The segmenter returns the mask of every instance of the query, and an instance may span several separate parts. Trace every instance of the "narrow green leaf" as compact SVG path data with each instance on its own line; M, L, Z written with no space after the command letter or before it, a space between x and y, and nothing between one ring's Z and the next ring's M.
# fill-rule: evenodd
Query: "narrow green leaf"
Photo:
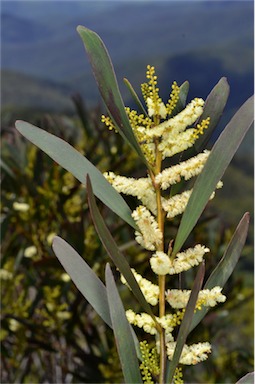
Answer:
M116 266L122 274L126 280L133 293L145 311L155 319L155 317L148 302L146 301L142 292L136 280L126 259L123 255L119 250L102 217L99 211L95 201L90 180L88 175L87 180L87 185L88 199L91 216L100 239L108 254Z
M75 250L65 241L59 237L55 237L53 241L52 247L57 257L62 265L66 271L70 276L76 286L83 295L101 317L105 322L107 324L112 328L112 324L109 309L106 290L105 286L95 273Z
M177 336L176 345L172 361L168 364L167 371L167 376L166 383L172 383L173 378L175 371L180 359L182 351L188 335L190 331L191 323L193 317L196 304L199 292L201 289L204 277L205 271L205 265L203 261L198 270L194 283L187 305L183 319Z
M197 123L201 123L202 120L210 116L210 124L208 128L200 138L196 141L195 145L195 149L199 152L203 149L209 140L214 130L217 126L219 122L225 108L229 95L229 85L226 78L222 77L212 90L206 99L203 112Z
M255 377L254 372L250 372L240 379L238 381L236 384L254 384L254 379Z
M124 308L117 289L109 264L106 264L106 271L105 275L106 279L106 286L108 301L115 339L125 381L125 383L142 383L142 380L139 367L138 360L136 356L136 351L132 335L131 327L127 320Z
M216 286L224 287L225 284L229 278L233 271L238 261L240 256L247 237L248 230L249 224L249 213L245 213L238 225L235 232L232 237L224 254L222 258L209 277L203 289L211 289ZM202 309L196 312L193 319L191 329L192 330L197 326L211 308L207 307L203 307Z
M103 283L80 255L64 240L56 235L53 241L52 247L57 257L64 268L71 278L78 289L95 310L105 322L107 324L112 328L112 325L107 298L106 288ZM138 358L141 358L139 343L135 332L131 328L133 340Z
M173 253L173 257L178 252L191 232L204 209L219 180L220 180L253 121L253 96L244 103L227 125L215 144L201 173L197 178L190 198L181 220L174 246Z
M78 26L77 30L85 46L92 68L97 85L109 113L117 128L120 133L137 153L144 163L148 166L146 160L136 139L129 121L119 89L114 70L110 57L104 44L100 37L94 32L82 26Z
M9 176L15 180L16 178L15 174L14 173L9 166L5 163L3 159L0 158L0 166Z
M86 185L86 175L89 174L93 183L96 196L114 212L130 225L136 229L136 224L132 218L130 209L122 197L111 185L97 168L80 153L65 141L33 125L23 121L16 121L16 129L25 137L42 150L65 169L70 172L82 183Z
M147 116L147 113L143 106L143 105L135 91L131 84L128 80L129 79L124 78L124 83L127 87L132 97L138 108L140 113L141 113L145 116Z

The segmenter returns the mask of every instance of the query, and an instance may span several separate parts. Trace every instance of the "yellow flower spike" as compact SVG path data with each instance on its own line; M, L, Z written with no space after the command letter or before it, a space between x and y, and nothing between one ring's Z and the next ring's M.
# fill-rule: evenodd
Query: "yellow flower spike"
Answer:
M195 127L194 131L192 136L195 140L198 139L199 136L203 134L205 129L207 129L210 123L210 117L206 117L208 118L202 120L202 122Z
M145 83L141 84L141 90L144 100L146 101L149 96L149 87L148 83Z
M180 90L179 86L178 86L176 81L174 81L172 85L172 91L170 95L170 97L167 104L166 103L166 107L168 115L172 115L171 114L176 106L179 99L179 96Z
M166 108L162 100L159 96L158 91L159 93L159 89L157 86L157 77L155 74L155 70L154 66L147 65L147 69L146 76L148 80L148 85L147 87L143 85L142 88L143 95L146 97L145 100L148 108L148 112L149 116L156 116L161 118L165 118L167 113Z
M183 377L182 368L180 367L175 369L174 380L174 384L183 384L184 382L182 378Z
M116 128L113 123L111 119L109 119L111 118L104 115L102 115L101 119L101 123L102 121L109 129L110 130L115 130L115 132L117 132Z
M125 108L130 122L130 124L137 139L146 158L148 162L152 165L155 163L155 157L154 144L152 143L148 143L147 140L146 132L150 128L152 124L152 120L148 117L146 117L142 114L138 115L136 111L129 108Z
M159 361L157 352L155 347L153 348L150 347L147 341L142 341L144 342L140 342L140 349L142 357L142 363L140 364L140 368L142 375L144 384L153 384L154 382L152 379L152 374L154 375L158 375L159 373Z

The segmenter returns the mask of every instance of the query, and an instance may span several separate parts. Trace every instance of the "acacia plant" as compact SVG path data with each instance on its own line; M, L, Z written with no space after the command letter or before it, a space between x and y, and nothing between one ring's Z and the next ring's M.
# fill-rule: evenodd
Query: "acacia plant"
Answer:
M253 121L253 98L246 101L225 128L211 150L204 149L222 114L228 97L229 87L225 78L220 79L205 101L197 97L186 105L189 83L185 82L180 86L173 82L168 102L164 103L160 96L154 67L148 65L146 74L147 82L141 85L142 103L129 82L124 80L137 106L137 111L124 107L110 59L105 46L97 34L79 25L78 31L85 45L100 92L107 108L108 115L101 118L108 128L116 130L136 153L144 167L144 175L140 178L126 177L110 171L103 175L82 155L63 140L23 121L17 121L16 127L20 133L40 148L71 173L82 183L86 185L90 212L99 236L108 254L120 273L120 279L132 292L140 305L139 313L130 308L125 311L109 264L105 267L105 285L89 266L65 240L55 236L53 243L54 252L78 288L106 323L113 329L124 377L125 383L182 383L182 365L194 365L208 358L211 348L210 342L204 341L191 345L186 341L190 332L198 325L210 308L227 300L222 290L237 263L246 239L250 213L244 214L221 260L204 283L206 256L210 251L206 244L195 244L185 249L185 243L196 224L209 200L214 197L216 189L222 187L221 179L228 165ZM133 229L138 250L143 249L147 255L147 260L153 274L150 280L133 269L119 249L107 227L97 207L94 194ZM192 287L183 287L175 277L199 265ZM134 196L138 202L136 207L132 212L121 194ZM168 231L176 220L182 214L178 231ZM142 339L138 341L135 331L137 326L144 331Z

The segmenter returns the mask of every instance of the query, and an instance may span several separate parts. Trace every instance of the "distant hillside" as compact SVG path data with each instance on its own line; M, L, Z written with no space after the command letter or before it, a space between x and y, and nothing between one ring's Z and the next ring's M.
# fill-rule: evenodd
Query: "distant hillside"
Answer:
M225 64L226 72L230 66L232 71L246 70L247 65L243 65L248 51L253 52L253 3L248 1L221 2L207 1L192 2L152 1L58 1L21 1L3 1L1 18L2 26L2 56L1 65L2 69L10 69L42 78L51 79L58 82L73 83L90 70L81 40L76 31L76 27L80 24L94 30L101 36L109 51L118 74L122 76L129 76L129 71L141 72L148 63L153 63L166 58L207 49L213 54L218 47L225 46L223 50L217 58ZM241 48L242 54L238 53Z
M69 112L73 111L73 106L70 97L72 91L70 87L51 81L43 80L39 78L8 70L2 70L1 73L2 108L9 107L39 109L51 111L65 112Z
M27 19L26 17L22 17L15 15L7 13L2 13L1 18L1 27L4 34L4 40L5 44L27 44L28 40L31 43L36 43L41 37L46 38L50 38L50 33L45 30L42 25L37 23L32 20Z
M81 24L97 32L103 40L111 56L125 104L129 105L130 95L121 80L126 76L139 94L140 84L146 80L145 72L147 64L156 65L161 95L164 100L168 99L171 83L175 80L180 84L187 79L190 83L189 100L197 96L205 98L222 76L226 77L230 85L230 97L220 127L224 127L238 107L253 93L253 50L253 10L254 6L252 1L162 1L154 0L132 1L34 1L2 1L1 18L1 33L2 105L20 108L34 108L60 112L73 110L70 94L80 92L88 106L94 105L101 100L82 42L76 30L77 25Z

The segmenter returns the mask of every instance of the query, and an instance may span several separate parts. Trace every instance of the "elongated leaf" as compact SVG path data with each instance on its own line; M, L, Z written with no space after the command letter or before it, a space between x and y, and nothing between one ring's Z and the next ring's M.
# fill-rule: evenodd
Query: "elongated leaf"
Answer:
M234 116L221 134L214 146L202 171L196 181L190 198L182 218L175 242L173 252L173 258L180 249L195 225L206 205L218 182L222 177L225 171L253 121L253 96L245 102Z
M54 252L66 271L70 276L76 286L90 304L106 323L112 328L112 326L108 304L107 297L106 288L102 281L98 277L95 273L78 253L64 240L56 235L53 241L53 248ZM136 350L137 357L141 358L139 343L135 332L131 328L133 340Z
M255 377L254 372L251 372L247 374L239 380L238 381L236 384L254 384L254 379Z
M208 96L205 102L204 109L202 114L198 121L199 124L203 120L210 116L210 124L208 128L200 138L196 141L195 146L197 152L200 152L205 146L209 140L214 130L217 126L225 108L229 95L229 85L226 78L223 76L212 90Z
M124 83L127 87L131 95L139 110L139 112L145 116L147 116L147 113L143 106L143 105L135 91L131 84L128 80L129 79L124 78Z
M23 121L16 121L16 129L25 137L42 150L65 169L73 174L81 183L86 184L86 175L89 174L93 183L96 196L114 212L134 228L137 226L131 216L131 211L125 201L121 196L111 185L97 168L79 152L63 140L33 125Z
M106 48L100 37L94 32L82 26L78 26L77 30L85 46L99 90L106 106L109 114L116 125L116 127L120 133L137 153L144 163L147 165L147 162L136 139L126 113L123 101L120 93L112 63Z
M139 368L138 360L136 356L136 351L132 335L131 327L127 320L124 308L117 289L109 264L107 264L106 269L105 278L106 276L106 286L108 301L113 329L114 333L123 373L125 381L125 383L142 383L142 380Z
M225 284L229 278L233 271L239 259L242 250L246 240L248 231L250 214L246 212L240 221L222 258L209 277L203 289L211 289L216 286L224 287ZM206 314L210 309L209 307L203 307L202 309L196 312L193 319L191 329L192 330L197 326Z
M180 359L182 351L188 335L190 331L191 323L193 317L196 304L199 292L201 289L204 277L205 271L205 265L203 261L200 266L197 273L192 290L190 295L182 322L177 336L176 345L172 361L168 365L167 372L167 376L166 383L172 383L173 378L175 371Z
M75 250L65 241L59 237L55 237L53 241L52 247L54 252L66 271L70 276L76 286L83 295L101 317L105 322L107 324L112 328L112 324L109 309L106 290L105 286L95 273Z
M11 178L16 179L16 176L15 175L9 166L5 163L3 159L0 158L0 166Z
M109 256L122 274L126 280L133 293L145 311L149 314L155 319L155 317L148 302L146 301L142 292L133 274L127 261L123 255L119 250L104 221L97 207L93 193L91 183L88 175L87 180L87 185L88 199L91 216L93 220L96 229L101 241L105 248Z

